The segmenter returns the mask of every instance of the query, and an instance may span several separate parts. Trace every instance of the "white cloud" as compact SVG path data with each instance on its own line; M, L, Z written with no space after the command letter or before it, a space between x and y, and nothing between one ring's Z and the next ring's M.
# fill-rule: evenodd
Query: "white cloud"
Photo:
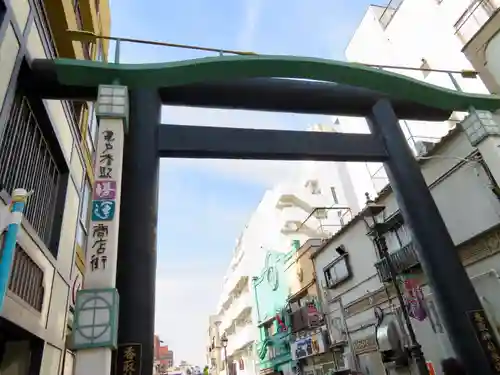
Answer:
M260 16L263 4L263 0L245 0L245 12L243 24L240 34L238 35L237 44L239 49L247 51L252 51L254 47L254 43L255 35L259 21Z

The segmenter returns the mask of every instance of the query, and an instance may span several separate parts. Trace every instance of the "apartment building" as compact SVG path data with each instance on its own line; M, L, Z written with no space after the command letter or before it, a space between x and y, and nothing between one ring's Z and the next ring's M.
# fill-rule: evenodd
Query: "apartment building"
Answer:
M93 179L92 164L97 123L90 103L75 103L64 101L40 100L29 91L30 63L32 59L61 57L107 60L107 43L87 43L74 42L66 30L81 30L109 36L110 14L108 0L0 0L0 142L0 180L2 204L8 204L14 188L23 188L32 192L28 200L18 238L8 291L1 316L2 358L0 372L8 371L13 374L39 373L43 375L72 374L74 355L67 346L67 336L71 330L75 294L82 284L90 191Z
M207 360L206 362L209 369L209 373L212 375L218 375L222 368L223 348L221 344L219 330L220 320L217 315L211 315L209 318L209 325L207 333L207 337L208 341L207 346Z
M334 180L342 170L337 168L337 164L311 163L305 165L296 183L278 185L266 192L263 198L237 242L224 283L217 314L220 320L219 333L227 338L226 352L231 375L255 374L258 370L258 361L253 344L258 337L255 304L253 295L252 278L261 272L268 250L285 253L289 252L291 243L304 243L310 238L327 238L341 227L344 221L350 220L352 214L345 191L352 191L346 185ZM222 358L222 367L226 359ZM325 176L321 180L318 176Z
M498 32L500 25L497 21L499 4L497 0L392 0L385 6L369 6L346 49L345 54L348 61L370 64L432 84L453 90L478 93L497 92L491 73L486 70L482 59L480 68L471 51L470 43L483 37L484 32L491 33L493 28ZM440 123L433 122L400 120L401 127L415 155L425 153L464 117L465 113L455 113L448 121ZM357 196L362 199L364 191L360 191L358 187L369 185L368 191L377 194L387 185L388 179L384 169L380 163L365 163L355 165L348 163L349 172L354 180ZM332 119L338 132L349 132L368 133L368 128L364 119L336 117ZM490 57L488 67L494 67L496 61ZM475 70L479 72L479 76L469 73ZM392 67L404 67L413 69L390 68ZM439 70L456 72L450 74ZM478 50L477 56L483 56Z
M409 344L407 330L401 319L401 308L396 300L386 260L382 259L368 234L368 229L362 215L358 215L313 255L322 304L329 328L332 345L342 348L345 354L345 367L357 367L366 373L384 375L386 370L412 374L404 348ZM424 177L455 244L458 252L488 315L497 336L500 328L499 259L500 196L492 173L492 169L498 169L500 159L493 160L484 151L483 144L472 146L470 139L460 128L455 128L420 160ZM411 322L426 358L437 374L441 375L439 364L441 360L454 354L433 293L422 271L410 228L406 226L391 188L387 186L374 201L386 207L379 216L379 220L385 222L388 231L384 233L392 261L400 278L404 281L401 288L408 303L416 298L418 308L410 309ZM332 272L338 276L335 282L331 279ZM343 255L338 252L339 246L344 249ZM442 270L446 273L446 263Z
M285 261L285 275L289 287L286 308L290 334L288 338L291 357L293 363L292 367L296 368L295 372L307 375L325 374L338 368L338 363L343 360L342 351L330 351L326 321L319 302L317 280L313 262L311 257L324 243L326 239L310 239L294 252L290 254Z

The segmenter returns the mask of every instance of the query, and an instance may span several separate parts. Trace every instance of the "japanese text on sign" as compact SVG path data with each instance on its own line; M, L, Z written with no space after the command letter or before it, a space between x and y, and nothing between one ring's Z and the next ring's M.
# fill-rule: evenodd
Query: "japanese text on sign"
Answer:
M488 358L491 365L492 369L495 374L500 374L500 348L498 344L497 338L495 337L489 321L488 320L485 310L477 310L469 313L469 317L474 328L477 336L485 353Z
M116 375L139 375L140 373L141 359L142 349L140 344L125 344L118 347L117 353L116 370Z
M96 200L112 200L116 198L116 194L117 186L116 181L112 180L99 180L95 182L94 194L93 199Z
M102 137L103 147L98 156L99 167L98 174L98 178L103 179L111 179L113 172L114 150L114 140L115 142L114 132L110 130L103 130L102 133Z
M92 203L92 221L111 221L114 219L115 209L115 200L94 200Z
M107 258L106 254L108 239L108 225L100 223L92 225L92 249L94 253L91 257L90 265L91 267L91 272L99 269L106 269Z

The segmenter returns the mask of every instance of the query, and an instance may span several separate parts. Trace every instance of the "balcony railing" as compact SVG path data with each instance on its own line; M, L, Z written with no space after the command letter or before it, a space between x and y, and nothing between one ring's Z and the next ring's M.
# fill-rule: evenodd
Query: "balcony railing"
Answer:
M390 254L391 261L394 266L395 270L397 274L404 272L420 264L417 253L415 245L412 241L400 249ZM375 266L382 281L387 282L391 280L389 268L386 260L382 259L375 263Z
M381 14L379 18L379 21L383 29L386 29L390 23L397 12L403 1L404 0L390 0L388 4L385 8Z
M461 40L466 45L480 29L490 18L500 6L500 1L496 0L474 0L471 4L464 12L455 24L455 33Z
M311 306L303 306L290 314L292 329L293 333L318 327L322 326L324 323L324 316L314 304Z

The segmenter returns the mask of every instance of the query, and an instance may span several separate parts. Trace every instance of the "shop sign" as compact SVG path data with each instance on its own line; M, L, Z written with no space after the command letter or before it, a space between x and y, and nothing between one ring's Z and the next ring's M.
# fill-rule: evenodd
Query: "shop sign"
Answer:
M308 357L324 353L326 348L323 332L319 331L310 335L306 337L295 340L291 345L291 352L293 360L297 360Z
M429 374L430 375L436 375L435 369L433 363L429 361L430 362L426 362L427 367Z
M103 288L115 286L118 237L119 213L123 152L124 132L122 122L108 119L101 119L99 123L99 130L97 144L97 150L94 171L96 178L92 192L91 219L87 249L85 288Z
M406 301L408 313L411 317L419 321L423 321L427 318L427 314L426 310L424 306L424 294L421 286L417 278L407 276L403 282L404 290L404 296Z
M128 344L119 345L116 352L116 364L115 375L141 375L142 344L132 343Z
M378 349L376 340L375 335L370 335L370 336L360 339L353 341L353 350L355 354L361 354L366 352L375 351Z
M468 315L474 329L477 337L490 363L493 374L500 374L500 349L498 341L487 317L486 311L482 309L469 312Z

